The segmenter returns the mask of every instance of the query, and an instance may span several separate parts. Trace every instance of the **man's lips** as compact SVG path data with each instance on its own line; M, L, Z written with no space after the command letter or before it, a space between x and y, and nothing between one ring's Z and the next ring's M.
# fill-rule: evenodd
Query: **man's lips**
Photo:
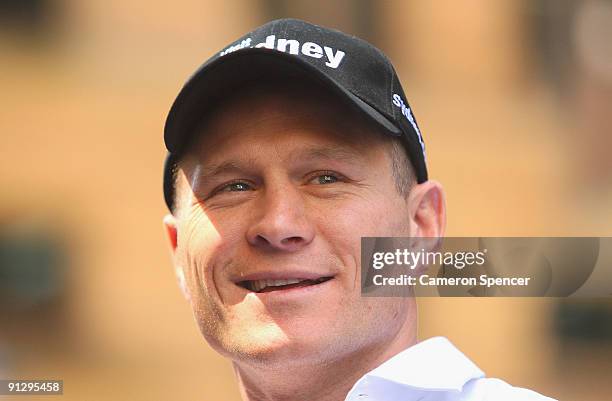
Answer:
M244 275L234 281L237 285L250 291L259 293L290 289L299 287L303 287L317 285L327 281L333 278L334 274L321 274L309 272L300 272L274 271L272 272L260 272Z
M271 280L265 280L243 281L237 284L253 292L268 292L272 291L283 290L320 284L331 279L331 275L326 277L321 277L315 280L307 279L301 279L297 278L293 279Z

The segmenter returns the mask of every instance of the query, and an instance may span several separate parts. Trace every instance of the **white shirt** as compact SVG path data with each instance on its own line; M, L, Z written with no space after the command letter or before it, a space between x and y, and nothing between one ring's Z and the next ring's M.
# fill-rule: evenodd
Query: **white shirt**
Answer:
M419 343L403 351L362 377L349 392L345 401L556 401L530 390L514 387L499 379L485 378L483 372L447 339L442 337L435 337Z

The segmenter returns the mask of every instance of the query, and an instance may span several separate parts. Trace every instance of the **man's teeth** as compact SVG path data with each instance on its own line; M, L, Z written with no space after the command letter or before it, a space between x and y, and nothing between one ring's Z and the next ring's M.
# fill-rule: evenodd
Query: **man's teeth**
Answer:
M294 279L287 279L285 280L258 280L250 281L249 285L251 290L257 292L267 287L274 287L287 285L291 284L295 284L306 280Z

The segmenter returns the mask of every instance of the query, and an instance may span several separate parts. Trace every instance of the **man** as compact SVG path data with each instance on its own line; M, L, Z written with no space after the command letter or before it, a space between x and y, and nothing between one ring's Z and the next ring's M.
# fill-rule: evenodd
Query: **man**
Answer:
M483 373L443 337L416 343L416 307L414 298L388 298L361 297L360 283L361 236L442 237L446 220L442 185L427 178L424 141L393 68L382 52L358 38L296 20L278 20L267 24L244 36L204 64L189 80L176 99L166 121L165 140L169 152L164 173L164 195L171 213L164 219L177 276L203 336L214 349L232 361L243 400L339 401L344 400L546 400L532 391L514 388L499 380L483 378Z

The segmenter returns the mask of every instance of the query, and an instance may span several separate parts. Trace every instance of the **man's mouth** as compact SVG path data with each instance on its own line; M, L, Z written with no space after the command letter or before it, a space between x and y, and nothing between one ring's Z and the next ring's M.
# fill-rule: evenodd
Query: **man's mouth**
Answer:
M317 279L303 279L295 278L275 280L270 279L258 280L250 280L238 282L238 285L251 291L259 293L262 293L281 290L285 290L293 288L311 286L320 284L329 280L334 277L329 276L327 277L321 277Z

